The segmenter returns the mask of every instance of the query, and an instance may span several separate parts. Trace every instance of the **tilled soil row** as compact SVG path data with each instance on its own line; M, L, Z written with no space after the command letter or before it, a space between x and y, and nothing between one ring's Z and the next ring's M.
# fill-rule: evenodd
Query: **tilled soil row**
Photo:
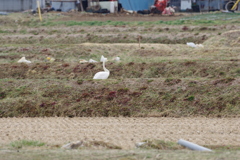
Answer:
M120 117L116 118L64 118L53 117L49 118L0 118L0 144L7 144L13 141L25 139L26 140L33 140L45 142L48 144L56 144L61 145L79 140L83 140L84 142L96 140L114 144L123 148L124 149L130 149L135 147L135 143L148 139L156 139L176 142L180 139L184 139L201 145L239 145L240 141L240 123L239 118L202 118L198 117L190 118L124 118Z

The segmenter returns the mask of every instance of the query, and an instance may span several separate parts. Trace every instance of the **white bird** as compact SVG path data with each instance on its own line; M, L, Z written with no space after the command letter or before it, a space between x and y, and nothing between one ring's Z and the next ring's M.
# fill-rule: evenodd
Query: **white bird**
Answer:
M91 63L95 63L98 62L92 59L90 59L89 62Z
M196 48L197 47L195 43L191 42L187 42L187 45L191 47Z
M102 55L100 59L100 62L103 62L105 59L106 58Z
M18 63L30 63L32 62L25 59L27 58L23 57L19 60L18 59Z
M203 48L205 47L201 44L196 44L192 42L187 42L187 45L194 48Z
M108 58L104 58L103 63L103 67L104 71L98 72L94 75L93 79L107 79L109 77L110 73L110 71L109 70L105 68L105 62L107 59Z

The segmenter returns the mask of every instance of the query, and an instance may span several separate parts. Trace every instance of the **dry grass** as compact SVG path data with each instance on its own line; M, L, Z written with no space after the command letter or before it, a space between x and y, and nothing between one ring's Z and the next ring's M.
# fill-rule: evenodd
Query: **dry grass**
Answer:
M191 160L193 159L198 160L207 159L211 160L220 159L226 159L230 160L239 159L240 153L239 151L226 151L204 152L196 152L184 150L175 151L167 150L162 151L156 150L144 150L140 149L134 150L79 150L65 151L57 149L47 150L20 150L20 153L16 151L12 150L1 150L1 160L7 160L22 159L26 160L35 159L57 159L61 160L74 159L79 159L79 157L86 160L97 159L107 160L112 159L120 160L145 159L153 160L157 159L168 160L168 159L175 160L180 159Z
M15 13L8 16L0 16L0 100L0 117L50 117L54 116L71 117L107 117L111 116L138 117L190 117L194 116L213 117L239 117L240 94L239 41L239 14L203 14L195 16L180 15L173 17L168 17L132 15L96 15L68 13L64 14L55 13L43 14L43 23L39 22L37 15ZM146 140L149 142L141 149L129 150L120 150L119 146L101 141L95 141L87 142L85 146L77 150L66 151L59 149L60 146L43 145L40 149L35 141L19 141L11 143L14 149L1 146L0 154L2 160L25 159L80 159L116 159L120 160L143 159L239 159L240 155L239 146L205 146L215 150L215 152L196 152L185 150L175 143L158 140ZM92 63L80 64L78 59L94 59L99 61L101 54L108 58L107 67L111 72L109 79L105 80L92 80L93 75L102 69L102 63ZM186 42L203 43L204 48L191 48L186 46ZM23 56L34 63L28 65L15 63ZM121 63L110 60L118 55L121 59ZM52 57L56 59L53 63L48 62L46 57ZM137 39L138 35L142 37L140 47Z
M240 74L239 63L239 46L235 45L239 42L239 27L235 21L239 15L231 15L235 19L229 24L215 26L214 22L207 17L215 18L218 23L228 16L224 14L201 15L180 20L154 22L143 18L142 22L111 21L115 16L106 16L110 21L94 21L84 22L83 17L93 19L98 15L78 14L44 14L44 22L40 23L37 17L24 12L24 14L12 14L7 17L0 17L3 26L0 31L0 41L2 45L0 49L0 100L0 117L22 117L27 116L31 117L42 116L160 116L178 117L185 116L207 116L218 117L239 116L239 78ZM102 63L90 63L80 64L78 59L94 59L99 61L101 54L108 58L107 67L111 72L109 79L104 81L93 81L92 78L95 73L102 70ZM204 44L205 48L189 48L185 43L190 41ZM23 56L32 61L29 65L15 63ZM121 62L116 62L111 59L117 56L121 58ZM53 63L48 62L47 57L52 57L56 59ZM61 21L65 19L76 19L76 16L80 21ZM138 36L142 36L140 48L137 40ZM126 16L126 21L130 17ZM167 17L158 17L163 19Z
M1 81L1 110L0 117L14 116L19 117L25 116L29 117L48 116L67 116L71 117L78 116L136 116L160 116L168 117L197 116L226 117L239 116L239 80L232 78L212 80L201 79L197 80L193 79L166 79L127 79L123 80L111 79L104 81L82 80L73 80L69 81L63 80L16 80L10 79Z

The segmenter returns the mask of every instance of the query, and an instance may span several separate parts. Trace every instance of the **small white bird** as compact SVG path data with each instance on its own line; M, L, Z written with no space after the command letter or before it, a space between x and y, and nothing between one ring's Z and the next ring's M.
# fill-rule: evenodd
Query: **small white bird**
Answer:
M89 62L91 63L95 63L98 62L92 59L90 59Z
M110 73L110 71L109 70L105 68L105 63L107 59L108 58L104 58L103 61L103 67L104 71L98 72L94 75L93 79L107 79L109 77Z
M23 57L19 60L18 59L18 63L30 63L32 62L25 59L27 58Z
M194 48L203 48L205 47L201 44L196 44L192 42L187 42L187 45Z
M187 42L186 44L191 47L196 48L197 47L195 43L191 42Z

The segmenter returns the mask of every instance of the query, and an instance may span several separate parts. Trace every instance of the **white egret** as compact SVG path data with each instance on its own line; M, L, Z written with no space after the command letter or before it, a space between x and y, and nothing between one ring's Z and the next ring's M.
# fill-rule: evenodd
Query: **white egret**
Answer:
M104 71L98 72L94 75L93 79L107 79L109 77L110 73L110 71L109 70L105 68L105 63L107 59L108 58L104 58L103 61L103 67Z
M19 60L18 59L18 63L30 63L32 62L25 59L27 58L23 57Z

